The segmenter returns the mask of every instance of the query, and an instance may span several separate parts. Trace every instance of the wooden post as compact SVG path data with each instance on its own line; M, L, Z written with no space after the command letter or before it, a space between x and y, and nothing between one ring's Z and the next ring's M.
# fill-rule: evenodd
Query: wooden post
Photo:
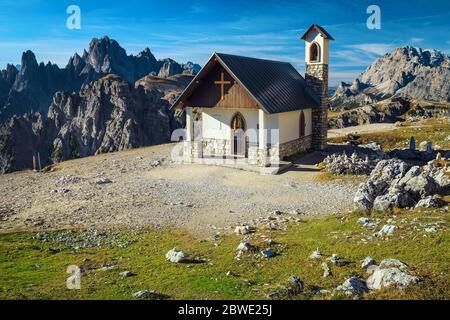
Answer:
M36 171L36 158L33 154L32 159L33 171Z

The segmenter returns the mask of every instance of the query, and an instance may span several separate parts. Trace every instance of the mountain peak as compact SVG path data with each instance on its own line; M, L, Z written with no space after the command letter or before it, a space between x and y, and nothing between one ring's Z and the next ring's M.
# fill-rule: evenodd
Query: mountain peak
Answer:
M450 101L449 91L450 93L450 58L445 54L437 50L417 48L412 46L403 46L395 49L391 52L378 59L353 81L351 85L343 84L337 89L330 101L332 107L349 106L358 106L367 104L395 96L410 97L408 98L436 101Z
M20 69L24 69L28 67L37 67L38 65L35 55L31 50L27 50L26 52L23 52L21 60L21 64L22 68Z

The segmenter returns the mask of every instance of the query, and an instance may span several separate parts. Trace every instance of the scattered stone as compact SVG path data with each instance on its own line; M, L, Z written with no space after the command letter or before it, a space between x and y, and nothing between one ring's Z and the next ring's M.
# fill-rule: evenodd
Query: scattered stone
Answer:
M430 233L435 233L439 230L435 227L437 226L431 226L433 227L425 228L424 230L425 232Z
M368 229L374 229L377 225L377 223L375 221L365 217L364 217L357 219L357 223L361 224L364 227Z
M117 269L119 267L116 265L105 265L96 270L101 271L108 271Z
M375 260L369 256L367 256L362 262L361 266L363 269L367 269L371 266L376 264Z
M244 225L242 226L237 226L235 229L235 233L238 235L245 235L250 233L250 227L248 225Z
M375 270L372 274L367 280L367 285L369 289L374 290L378 290L387 287L393 286L400 289L411 285L420 283L420 279L417 277L411 275L407 272L398 268L388 268L386 269L381 269Z
M40 232L35 234L33 238L42 242L49 242L53 246L58 246L57 250L63 249L72 250L77 250L85 248L110 247L125 248L136 242L134 240L123 240L120 232L116 230L108 231L109 232L93 229L82 231L67 230L49 233L50 232Z
M275 256L275 253L270 249L266 249L264 250L260 253L264 256L263 257L267 258L271 258Z
M136 299L148 299L152 300L159 299L163 298L163 295L160 294L153 290L142 290L132 294L133 298Z
M320 251L318 247L315 251L313 251L309 257L311 259L320 259L323 255Z
M178 263L187 262L188 260L189 254L188 254L176 248L171 249L173 250L168 251L165 257L167 257L165 258L171 262L176 263Z
M288 277L288 282L292 284L292 286L293 290L297 293L303 291L304 287L304 283L301 279L294 275L292 275Z
M429 197L422 199L416 204L415 208L439 208L444 206L445 204L445 202L443 200L436 196L429 196Z
M130 277L134 275L133 273L127 270L127 271L120 272L119 275L120 277L125 278Z
M230 277L231 276L235 277L239 276L235 273L231 271L228 271L226 274L226 276Z
M394 225L390 225L386 224L380 230L373 235L376 237L381 237L385 235L390 235L398 228Z
M328 259L327 257L327 260L334 264L336 264L336 262L340 260L340 257L336 254L333 253Z
M278 224L272 221L267 224L267 228L271 230L276 230L278 228Z
M330 155L322 161L325 171L327 171L337 175L369 175L375 166L374 162L368 159L367 155L360 156L355 153L349 158L345 153L341 155L335 154Z
M321 266L324 272L323 273L323 277L328 277L332 275L330 268L329 268L327 263L325 262L323 262Z
M255 247L249 243L247 242L243 242L239 244L236 250L243 251L252 251L256 250L256 247Z
M381 151L381 145L376 142L369 142L371 143L363 144L359 144L358 147L359 148L369 149L375 151Z
M96 180L95 184L100 185L109 184L113 182L109 179L105 178L99 178L101 179Z
M343 292L347 295L355 295L359 296L369 291L369 290L364 280L361 279L355 276L354 276L344 281L344 283L336 288L334 292L339 291Z
M56 193L65 194L69 192L70 192L70 190L66 188L60 188L58 189L54 189L49 192L52 193Z
M301 210L297 208L298 209L293 209L288 211L290 212L287 213L294 215L299 215L303 213L302 210Z
M407 269L408 267L409 266L405 263L397 259L387 258L389 259L386 259L382 260L379 266L380 269L391 268Z

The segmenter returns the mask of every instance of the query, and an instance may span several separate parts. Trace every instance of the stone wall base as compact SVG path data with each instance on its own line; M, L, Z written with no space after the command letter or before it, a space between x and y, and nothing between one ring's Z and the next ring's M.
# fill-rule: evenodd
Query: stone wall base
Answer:
M298 153L307 151L311 149L312 147L312 135L308 135L310 136L301 137L298 139L287 142L279 145L279 158L282 159L286 157L288 157Z
M248 144L247 155L247 160L249 165L259 166L262 167L278 165L281 160L292 155L312 149L312 135L310 135L278 145L272 145L262 149L258 145L252 144ZM203 139L202 141L184 142L184 160L189 162L197 159L213 157L223 158L234 157L230 140L218 139Z

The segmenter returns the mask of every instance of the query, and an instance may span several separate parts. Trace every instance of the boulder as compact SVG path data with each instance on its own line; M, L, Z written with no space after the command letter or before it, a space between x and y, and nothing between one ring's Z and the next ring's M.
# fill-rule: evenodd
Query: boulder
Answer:
M368 256L362 261L361 267L364 269L367 269L371 266L376 265L376 263L374 259L372 257Z
M373 265L369 266L366 270L366 273L370 275L374 273L375 271L380 269L379 266L375 265Z
M342 285L339 286L334 290L338 292L340 291L343 292L347 295L361 295L369 291L369 290L364 280L361 279L355 276L352 277L347 279L346 279Z
M413 207L419 202L424 206L441 206L444 204L435 198L431 199L427 198L438 194L450 188L450 180L445 168L439 166L433 163L426 166L422 169L418 166L411 167L403 161L394 159L380 161L372 172L367 182L360 185L353 199L355 205L357 209L369 211L373 209L377 211L386 211L395 208L409 208ZM423 199L428 199L425 201L420 201Z
M415 207L418 208L437 208L441 207L445 205L445 202L441 199L439 197L433 196L429 196L429 197L422 199L417 203Z
M401 160L395 159L390 159L386 160L383 160L378 163L375 168L370 175L370 179L373 180L391 181L394 179L398 179L403 177L409 169L411 167L407 163Z
M406 181L400 180L399 183L404 183L404 190L408 192L413 198L422 198L436 193L439 191L439 187L435 180L425 172L419 175L412 178Z
M389 259L386 259L382 260L379 266L380 269L391 268L395 267L396 268L403 269L407 269L408 267L409 266L405 263L397 259L387 258Z
M372 290L378 290L384 288L393 286L400 289L411 285L420 283L420 279L417 277L411 275L407 272L398 268L392 268L382 269L380 268L372 273L367 280L367 287Z
M363 183L359 187L354 197L353 201L356 209L361 210L367 211L371 209L373 206L373 202L374 200L373 195L367 185Z
M180 263L188 261L189 254L177 249L178 248L173 248L173 249L167 252L166 256L165 256L168 261L175 263Z

